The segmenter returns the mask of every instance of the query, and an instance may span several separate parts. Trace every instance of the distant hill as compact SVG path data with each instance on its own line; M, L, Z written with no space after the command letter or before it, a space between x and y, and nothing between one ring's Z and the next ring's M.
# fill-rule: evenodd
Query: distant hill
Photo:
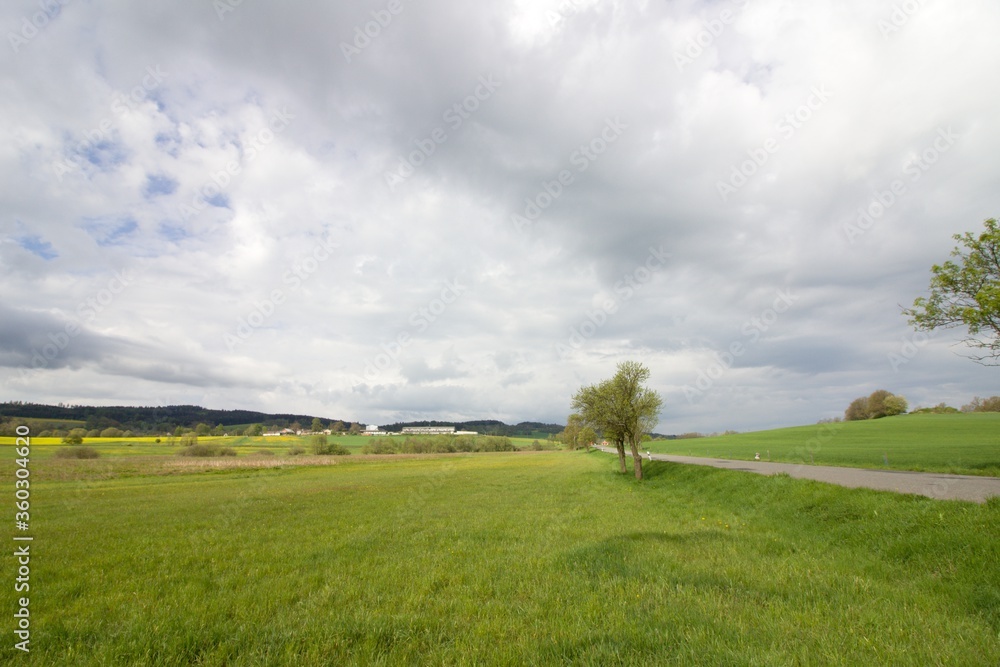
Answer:
M16 418L30 419L38 425L52 419L51 428L65 428L65 421L78 422L87 429L101 429L113 427L140 433L160 433L172 431L178 427L193 428L201 422L214 427L220 424L225 427L246 426L257 423L282 427L298 422L307 429L310 425L314 416L280 413L276 414L242 410L216 410L187 405L146 407L126 406L54 406L16 402L0 403L0 418L6 421ZM338 421L321 417L324 422ZM349 425L349 420L339 420Z
M18 402L0 403L0 422L8 422L19 419L30 420L35 429L65 429L79 426L89 429L103 429L112 427L131 431L136 434L158 434L172 432L178 427L193 428L202 422L210 426L241 427L258 424L283 428L297 422L304 428L310 428L314 415L271 413L242 410L216 410L187 405L146 407L128 406L55 406ZM476 420L467 422L421 421L400 423L383 426L383 430L397 432L406 426L455 426L457 430L468 430L486 434L519 437L545 438L562 430L564 426L537 422L522 422L511 426L497 420ZM319 417L325 423L340 421L347 425L352 424L350 420Z

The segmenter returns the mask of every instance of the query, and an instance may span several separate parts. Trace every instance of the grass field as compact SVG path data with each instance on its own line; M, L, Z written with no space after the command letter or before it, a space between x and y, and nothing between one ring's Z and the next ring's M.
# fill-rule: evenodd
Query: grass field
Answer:
M762 460L842 466L1000 476L1000 413L972 413L968 414L917 414L873 420L806 426L706 438L655 441L642 445L655 453L659 453L750 460L759 452Z
M0 648L4 664L61 665L244 665L421 664L748 665L996 665L1000 659L1000 505L947 502L706 468L652 462L643 484L614 473L615 458L601 453L544 452L384 458L340 457L336 465L245 469L149 476L142 465L164 458L111 456L95 461L33 460L32 468L31 654L16 656L10 640ZM112 461L131 461L134 470L103 479ZM13 453L4 447L3 478L13 479ZM4 608L15 609L13 586L7 585Z

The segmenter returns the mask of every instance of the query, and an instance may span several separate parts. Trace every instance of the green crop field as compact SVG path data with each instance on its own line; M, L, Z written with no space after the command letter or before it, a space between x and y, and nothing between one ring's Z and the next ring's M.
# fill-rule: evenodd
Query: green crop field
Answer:
M1000 413L972 413L968 414L914 414L868 421L842 422L705 438L659 440L643 444L650 452L749 460L759 453L762 460L828 465L1000 476Z
M242 469L234 465L252 457L227 457L207 472L164 471L163 462L181 457L105 456L98 460L35 459L32 454L31 654L12 649L14 586L4 586L8 641L0 647L0 662L31 665L284 665L414 664L755 665L996 665L1000 657L1000 500L982 505L835 487L814 482L657 462L646 466L648 479L641 483L615 472L616 458L597 452L528 452L409 457L325 457L332 465ZM3 478L14 479L13 447L4 447Z

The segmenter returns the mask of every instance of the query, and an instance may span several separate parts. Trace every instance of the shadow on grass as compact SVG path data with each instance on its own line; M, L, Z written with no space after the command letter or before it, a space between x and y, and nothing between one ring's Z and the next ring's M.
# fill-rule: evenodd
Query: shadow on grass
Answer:
M566 552L562 558L567 567L594 577L605 577L626 578L643 575L646 569L640 565L652 552L658 557L668 561L673 555L680 559L684 551L695 545L731 540L733 536L720 530L710 529L681 533L642 531L611 536L602 540Z

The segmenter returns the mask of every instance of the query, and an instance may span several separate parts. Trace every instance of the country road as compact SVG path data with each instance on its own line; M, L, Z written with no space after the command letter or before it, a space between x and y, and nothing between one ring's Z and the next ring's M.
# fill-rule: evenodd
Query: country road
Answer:
M1000 496L1000 478L990 477L856 468L735 460L656 454L647 455L644 451L641 458L649 460L699 465L770 475L786 473L795 478L809 479L852 488L866 488L921 495L940 500L961 500L983 503L991 496ZM616 454L615 448L597 446L601 451Z

